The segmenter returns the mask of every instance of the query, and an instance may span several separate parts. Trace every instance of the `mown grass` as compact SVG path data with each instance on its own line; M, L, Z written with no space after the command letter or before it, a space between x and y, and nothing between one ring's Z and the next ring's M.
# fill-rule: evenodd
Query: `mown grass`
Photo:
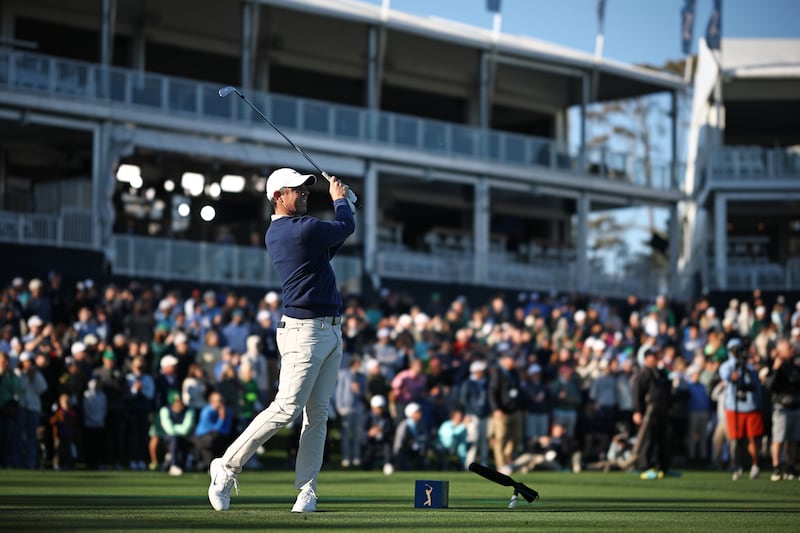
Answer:
M532 473L516 477L541 493L541 499L530 505L521 500L515 509L507 509L512 489L496 485L469 472L434 472L398 473L388 477L378 472L322 471L317 514L301 515L289 513L295 494L292 472L246 471L240 476L241 494L233 497L230 511L222 513L212 511L207 500L208 475L191 473L178 478L151 472L22 471L0 470L0 526L3 531L43 530L56 531L158 531L181 530L208 531L287 531L291 530L368 531L386 530L397 531L672 531L800 531L800 481L771 482L767 479L732 481L726 472L684 472L683 477L644 482L631 473ZM441 510L418 510L413 508L414 479L445 479L450 481L450 508Z

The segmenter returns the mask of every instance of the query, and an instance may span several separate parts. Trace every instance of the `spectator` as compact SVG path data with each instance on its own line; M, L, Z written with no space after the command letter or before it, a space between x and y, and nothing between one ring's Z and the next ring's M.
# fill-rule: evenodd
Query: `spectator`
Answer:
M470 464L478 458L483 465L488 464L489 425L491 410L488 394L488 388L489 384L486 375L487 363L478 359L470 364L470 378L461 384L459 394L459 404L464 411L465 415L467 450L466 463Z
M213 380L215 375L215 370L217 365L221 360L221 349L219 345L219 336L216 330L211 329L206 332L204 338L204 343L196 355L195 362L200 365L203 370L204 374L208 379Z
M370 400L370 410L366 418L366 444L364 456L364 469L371 470L376 461L382 461L384 474L390 475L394 472L392 453L394 430L392 419L387 410L387 405L385 397L381 395L374 395Z
M406 404L404 411L405 418L398 424L394 439L393 454L396 464L396 468L402 470L426 470L429 465L428 453L429 449L429 431L423 420L423 414L421 406L414 402Z
M47 382L34 363L34 354L26 351L21 353L16 373L19 383L19 411L17 419L18 436L17 449L17 457L14 462L14 466L30 469L36 469L38 462L39 444L37 438L37 428L39 427L42 410L41 396L48 388Z
M186 407L194 411L194 416L196 420L201 410L204 406L206 402L207 392L208 388L207 379L201 366L197 364L190 365L188 377L181 384L181 397L183 402Z
M417 358L411 361L409 368L398 373L392 381L392 396L398 413L404 413L405 407L412 402L416 404L422 409L421 405L425 400L426 387L427 383L423 368L423 362Z
M537 363L532 363L526 371L527 378L522 384L523 403L525 412L524 429L524 442L526 446L532 446L541 437L549 434L551 403L548 389L542 379L542 367Z
M105 447L106 435L107 398L97 379L92 377L87 384L87 389L83 392L82 413L84 453L87 468L94 470L105 466L108 460Z
M52 430L54 446L53 465L53 470L69 469L73 469L77 458L76 436L78 421L78 416L74 408L69 394L63 393L59 395L57 408L49 420Z
M201 411L194 433L194 442L197 459L196 470L202 472L207 471L212 459L220 455L226 446L233 428L233 418L225 405L221 393L213 392L209 395L208 402Z
M522 443L523 427L522 399L520 392L521 385L514 358L511 354L505 353L500 357L498 367L491 373L488 390L488 400L492 415L492 420L494 431L494 442L493 446L495 465L498 470L504 466L510 464L518 446Z
M371 350L371 354L380 365L382 374L389 380L392 380L400 370L401 366L401 358L398 350L391 342L391 330L388 328L380 328L377 333L377 342L372 345Z
M136 357L131 364L131 370L126 377L127 440L129 465L131 471L141 471L147 469L149 421L149 417L153 411L155 392L155 386L153 378L146 371L145 362L142 357Z
M232 311L230 322L222 328L222 332L227 344L235 353L242 354L246 352L247 348L247 338L250 334L250 327L245 321L244 310L237 308Z
M574 439L578 408L581 403L581 393L577 382L573 378L574 372L572 368L569 364L562 364L558 370L558 379L551 383L550 388L550 392L554 402L554 406L552 416L552 423L563 427L564 431L563 440L568 441Z
M10 468L16 464L16 436L17 432L16 421L20 411L19 402L20 385L19 379L11 367L9 354L0 350L0 468Z
M688 425L686 447L688 460L693 462L698 459L705 465L708 455L708 436L707 431L711 406L711 398L706 388L700 381L700 369L695 366L690 366L687 371L688 379L687 389L688 397L687 403L688 413Z
M664 422L668 418L671 385L665 372L659 366L660 350L650 348L644 353L644 365L633 381L633 392L634 406L633 421L639 428L637 436L637 452L633 452L641 472L641 479L657 479L662 477L669 471L670 457L668 426Z
M52 306L49 297L44 293L42 280L35 278L29 282L28 288L31 293L24 304L23 317L37 316L45 323L50 323L52 319Z
M766 388L771 393L772 407L772 435L771 454L773 473L770 479L776 481L781 479L792 480L797 478L798 474L795 468L797 442L800 441L800 367L796 362L795 355L792 344L786 339L781 339L777 345L775 357L765 384ZM785 470L781 473L781 451L785 459Z
M348 368L339 371L339 376L334 395L336 412L340 415L341 425L342 466L346 468L351 465L357 467L361 465L361 447L364 435L366 396L366 378L361 371L362 360L355 356L350 358Z
M165 466L169 474L173 476L180 476L187 467L187 457L191 449L191 441L190 437L194 428L194 412L184 405L179 392L172 390L169 394L167 404L161 407L158 412L158 420L166 441L169 458Z
M450 418L442 423L437 430L437 437L436 446L440 461L440 470L447 470L449 457L453 455L457 456L460 469L467 469L468 465L466 461L467 453L467 431L464 422L464 415L462 409L456 408L450 413Z
M265 374L268 386L263 400L265 405L269 405L274 399L277 389L277 378L279 374L280 364L280 356L277 347L276 330L275 326L276 322L273 322L272 315L268 310L263 309L257 313L256 321L257 323L253 333L261 340L259 344L265 358L267 367Z
M253 379L255 383L258 396L259 405L269 405L265 400L271 394L270 377L267 360L261 349L261 338L257 335L250 335L247 339L247 349L241 356L242 365L248 365L251 370Z
M728 344L729 359L720 366L720 378L727 382L725 401L727 424L731 445L731 460L733 468L733 481L740 479L743 475L743 464L745 452L751 457L750 479L759 478L758 452L757 439L763 435L764 430L761 412L761 388L757 373L751 364L745 361L744 347L739 339L732 339Z
M102 455L110 465L117 469L121 468L125 451L126 433L125 420L126 416L127 390L126 376L116 365L116 356L112 349L108 348L103 351L102 366L93 370L93 377L98 381L98 388L105 395L107 408L106 421L106 438L103 443L104 451Z
M169 393L175 391L180 392L181 386L181 382L177 375L178 359L172 355L166 355L160 359L160 371L154 381L155 386L154 407L157 411L163 406L168 406L172 403L168 401Z

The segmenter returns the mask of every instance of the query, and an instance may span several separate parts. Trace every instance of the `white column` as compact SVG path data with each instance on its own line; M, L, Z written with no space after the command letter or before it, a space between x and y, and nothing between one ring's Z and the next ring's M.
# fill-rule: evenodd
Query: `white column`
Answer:
M258 36L259 14L260 10L259 5L248 1L243 1L241 12L241 60L240 69L241 87L246 90L254 87L255 58L257 48Z
M715 271L717 283L717 289L722 290L727 290L727 199L725 195L716 193L714 201L714 257Z
M590 208L590 199L587 193L583 190L577 200L577 222L578 226L577 231L576 254L576 275L575 286L578 291L586 291L589 285L588 276L590 275L588 267L588 216Z
M668 287L669 293L671 297L682 296L677 294L679 287L678 269L679 249L679 233L680 225L677 204L670 206L669 217L669 232L668 237L669 241L668 254L669 283Z
M366 165L366 170L364 180L364 185L361 195L364 213L363 220L364 264L366 272L371 278L374 284L379 282L375 269L377 249L378 203L378 173L374 162L368 161Z
M490 189L487 178L481 177L476 184L474 192L475 198L473 211L474 237L474 272L473 282L479 285L484 283L488 278L490 222Z

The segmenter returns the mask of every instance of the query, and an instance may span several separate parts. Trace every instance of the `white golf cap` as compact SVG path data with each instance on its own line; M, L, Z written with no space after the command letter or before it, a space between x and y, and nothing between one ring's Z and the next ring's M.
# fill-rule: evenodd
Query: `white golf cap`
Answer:
M28 327L32 327L41 326L43 325L43 320L37 315L33 315L28 319L27 323Z
M473 373L485 371L487 367L486 363L483 361L473 361L470 365L470 373Z
M376 395L371 398L370 402L370 406L374 408L377 407L385 407L386 405L386 399L381 395Z
M298 187L303 185L312 186L316 183L316 177L313 175L303 175L293 169L287 168L281 168L272 172L268 178L266 189L267 198L270 200L274 197L275 192L285 187Z
M179 362L177 358L171 355L167 355L162 357L159 364L160 368L163 369L170 366L177 366Z
M421 410L421 408L419 404L413 402L411 403L410 403L405 407L404 412L405 416L409 418L415 413Z
M71 347L71 353L74 355L78 353L84 352L86 351L86 347L84 343L79 341L74 343L73 343Z

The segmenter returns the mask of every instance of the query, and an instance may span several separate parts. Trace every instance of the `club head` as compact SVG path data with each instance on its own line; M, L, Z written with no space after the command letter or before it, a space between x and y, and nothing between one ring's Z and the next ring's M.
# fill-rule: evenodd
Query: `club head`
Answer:
M516 493L520 495L529 503L531 503L539 497L539 493L535 490L519 482L514 488Z
M231 93L236 91L238 95L238 92L234 86L227 86L219 89L218 93L220 97L225 97L229 95Z

